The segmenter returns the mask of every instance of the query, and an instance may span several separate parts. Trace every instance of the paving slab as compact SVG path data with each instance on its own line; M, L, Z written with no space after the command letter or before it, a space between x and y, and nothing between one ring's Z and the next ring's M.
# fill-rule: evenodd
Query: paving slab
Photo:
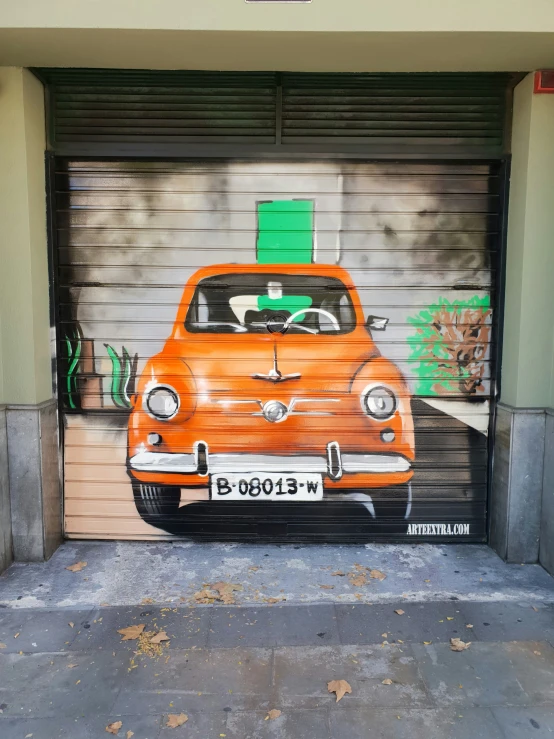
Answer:
M15 654L0 655L0 705L4 705L0 726L5 718L20 717L69 717L92 716L98 713L108 713L112 708L120 688L121 681L127 670L128 660L122 652L118 654L93 652L82 652L78 656L70 653L50 653L23 655Z
M411 645L419 665L420 671L429 692L437 705L482 706L514 706L554 704L554 650L547 642L523 642L489 643L474 643L463 652L453 652L448 644Z
M188 718L187 722L180 727L176 728L167 727L168 719L168 713L162 717L161 727L159 735L159 739L178 739L182 738L191 739L210 739L225 736L229 739L231 736L227 730L227 714L221 711L215 712L192 712L190 711L186 714Z
M333 604L290 606L289 605L257 608L215 607L212 612L208 642L209 647L262 646L273 646L338 644L340 640L335 611Z
M431 705L424 683L418 673L418 666L409 646L389 646L382 647L361 646L282 648L275 649L274 680L278 707L311 709L326 707L332 710L350 710L357 707L374 706L418 706ZM328 692L327 685L328 681L346 679L352 687L352 693L337 703L335 695ZM394 682L390 685L383 685L382 681L389 678Z
M439 709L409 710L399 709L392 710L370 709L331 713L332 739L506 739L490 710L476 708L460 710Z
M490 641L547 641L554 644L554 608L552 604L498 602L500 603L466 603L462 604L462 611L469 622L473 624L472 632L477 640Z
M281 716L273 720L266 720L267 712L263 711L253 712L233 712L228 715L226 729L227 739L330 739L331 735L329 725L328 714L326 710L287 710L282 712ZM200 739L207 739L207 734Z
M453 635L465 639L469 632L467 628L467 618L459 602L444 601L429 603L414 603L398 602L393 604L355 605L336 605L337 620L341 643L346 644L365 644L380 643L385 639L391 642L400 640L404 643L430 641L448 641ZM396 610L404 611L401 615L397 615Z
M493 708L493 713L504 734L505 739L551 739L554 734L554 707L535 707L507 708Z
M110 542L70 541L63 544L47 563L14 563L0 578L0 605L14 608L33 607L87 608L106 603L112 606L135 605L148 597L158 605L194 603L194 594L205 584L223 580L242 584L243 590L235 594L238 605L264 605L272 597L286 598L286 604L381 602L388 603L404 600L413 602L458 600L471 601L554 602L554 580L540 566L506 564L486 545L386 544L347 545L265 545L176 542ZM382 581L368 579L366 585L358 587L352 585L346 573L357 573L356 564L381 570L387 577ZM65 568L79 561L87 561L87 567L75 574ZM345 572L345 577L332 575L338 571Z
M123 683L113 710L119 713L135 714L158 712L187 713L191 711L213 712L222 711L226 708L246 710L267 709L270 695L271 679L272 651L267 649L237 649L170 650L167 656L158 659L142 658L137 661L138 667L130 671Z
M105 739L111 736L106 730L106 726L118 720L122 720L123 725L118 737L123 739L129 730L134 732L133 739L158 739L161 729L162 715L145 716L119 717L110 714L73 718L62 717L31 719L0 719L0 736L4 739L23 739L31 734L34 739Z
M90 613L86 621L80 625L77 635L69 648L72 650L91 649L107 650L122 649L132 652L136 647L133 641L123 641L118 630L131 625L145 624L145 631L156 631L165 630L174 648L198 648L206 646L210 619L210 609L175 608L140 605L141 606L115 608L109 607L96 609Z
M11 609L0 610L0 642L6 646L2 648L2 653L32 653L64 651L68 649L76 637L81 624L86 622L92 610L88 609L81 610L57 609L33 609L29 610Z

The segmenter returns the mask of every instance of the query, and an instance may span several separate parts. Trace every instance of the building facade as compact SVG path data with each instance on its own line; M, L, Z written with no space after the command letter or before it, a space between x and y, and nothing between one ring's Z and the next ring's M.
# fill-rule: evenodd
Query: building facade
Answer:
M83 9L61 2L11 8L0 15L0 205L3 225L0 315L1 424L0 564L49 558L63 537L86 538L318 541L488 542L508 562L537 562L554 572L553 414L554 400L554 252L550 214L554 200L554 89L548 69L553 66L554 10L536 0L531 11L498 3L382 7L317 0L310 3L167 2L150 9L98 2Z

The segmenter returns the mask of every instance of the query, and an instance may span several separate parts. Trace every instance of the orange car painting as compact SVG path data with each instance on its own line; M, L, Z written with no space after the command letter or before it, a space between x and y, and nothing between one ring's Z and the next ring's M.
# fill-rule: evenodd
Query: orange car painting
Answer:
M348 272L340 267L320 264L238 265L213 265L196 271L186 286L173 329L162 351L147 362L138 383L128 427L128 469L139 514L148 522L158 526L179 510L181 488L209 488L213 504L223 504L226 500L317 501L330 494L360 501L375 516L370 489L405 491L404 517L410 516L412 467L415 454L410 392L397 366L382 356L372 340L371 329L383 328L387 319L364 318L360 298Z

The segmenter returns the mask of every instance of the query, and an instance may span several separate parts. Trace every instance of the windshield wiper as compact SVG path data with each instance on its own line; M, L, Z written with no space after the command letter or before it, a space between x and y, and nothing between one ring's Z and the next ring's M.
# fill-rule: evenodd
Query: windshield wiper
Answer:
M274 346L274 357L273 366L267 374L256 373L252 375L252 379L259 379L275 383L282 382L289 380L298 379L301 377L301 373L294 373L283 375L278 368L277 355L277 349L275 344Z

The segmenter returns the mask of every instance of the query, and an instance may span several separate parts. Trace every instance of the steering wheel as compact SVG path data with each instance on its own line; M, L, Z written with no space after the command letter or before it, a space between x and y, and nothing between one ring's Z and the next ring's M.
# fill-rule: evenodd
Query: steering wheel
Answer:
M332 324L333 330L340 331L340 326L338 321L334 315L327 311L323 309L315 308L305 308L297 311L290 316L286 321L283 327L285 330L289 328L293 320L297 317L306 313L316 313L321 314L329 318ZM301 328L307 328L300 325L298 326Z

